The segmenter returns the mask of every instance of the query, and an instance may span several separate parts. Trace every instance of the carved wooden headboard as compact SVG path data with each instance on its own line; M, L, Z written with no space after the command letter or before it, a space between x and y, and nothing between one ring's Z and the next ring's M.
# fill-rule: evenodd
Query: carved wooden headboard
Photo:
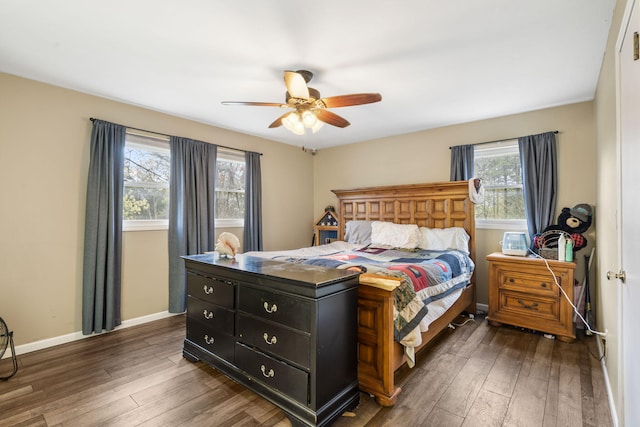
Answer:
M388 221L400 224L412 224L432 228L463 227L470 236L470 256L475 261L475 220L474 206L469 197L468 181L449 182L385 186L343 190L331 190L338 198L338 214L340 227L338 238L343 240L346 222L352 220Z

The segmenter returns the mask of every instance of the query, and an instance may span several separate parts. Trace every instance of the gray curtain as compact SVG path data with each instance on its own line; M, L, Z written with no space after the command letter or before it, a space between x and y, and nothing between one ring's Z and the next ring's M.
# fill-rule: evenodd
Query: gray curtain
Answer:
M91 138L89 171L87 185L83 269L82 320L82 330L85 335L111 330L121 324L121 278L124 152L126 127L94 119Z
M183 261L180 257L184 255L201 253L214 250L215 244L215 183L217 146L210 144L185 138L171 136L170 141L171 161L169 229L169 312L176 313L184 312L186 308L186 274Z
M529 235L532 236L541 232L555 220L557 189L557 153L555 132L547 132L542 134L526 136L518 138L521 163L525 211Z
M260 154L253 152L245 152L245 159L246 163L245 170L245 207L243 249L244 252L253 251L261 251L263 248L262 233L262 219L261 210L262 202Z
M459 146L450 147L451 155L450 181L470 180L474 175L474 145L461 145Z

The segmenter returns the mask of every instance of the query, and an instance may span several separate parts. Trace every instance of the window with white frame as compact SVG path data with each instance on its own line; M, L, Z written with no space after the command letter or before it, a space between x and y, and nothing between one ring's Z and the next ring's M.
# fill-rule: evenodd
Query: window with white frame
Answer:
M169 206L170 150L168 137L131 130L127 130L125 146L124 177L123 226L124 231L149 230L168 230Z
M217 153L216 204L216 228L221 228L244 227L245 198L245 167L246 165L244 152L218 148Z
M526 229L526 225L520 157L517 140L500 141L500 142L476 145L474 149L474 162L475 176L481 178L485 191L484 203L477 203L475 207L476 227L481 228L508 229Z

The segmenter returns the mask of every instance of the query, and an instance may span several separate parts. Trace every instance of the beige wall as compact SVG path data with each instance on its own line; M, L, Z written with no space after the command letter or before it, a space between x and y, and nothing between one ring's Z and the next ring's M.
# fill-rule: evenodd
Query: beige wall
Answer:
M331 190L382 185L448 181L450 166L449 146L477 143L557 130L559 170L558 208L583 203L594 205L596 200L595 145L593 118L593 103L586 102L571 105L446 127L339 147L319 150L315 157L314 168L314 212L321 212L324 206L337 203ZM503 232L498 230L478 230L476 231L477 251L477 265L478 302L487 304L487 264L484 257L494 251L499 251ZM581 280L583 276L583 254L588 252L594 243L594 227L587 232L589 246L578 253L578 266L577 277Z
M617 0L616 6L601 70L594 103L596 135L597 181L597 209L596 222L599 236L597 245L596 270L596 283L594 295L598 330L607 330L605 363L614 402L614 412L617 417L622 417L622 375L621 368L619 312L621 308L619 304L617 284L606 279L606 271L611 270L618 271L619 249L617 221L618 195L617 191L618 167L617 127L616 60L616 45L626 4L626 0Z
M263 216L265 250L308 246L314 216L312 192L313 185L312 156L295 147L244 135L141 108L0 73L0 195L2 199L0 214L0 314L14 331L16 346L81 331L81 287L85 200L91 126L89 118L94 117L152 131L188 137L235 148L264 153L261 159L264 197ZM123 285L122 317L127 320L167 310L167 231L125 232L123 244Z

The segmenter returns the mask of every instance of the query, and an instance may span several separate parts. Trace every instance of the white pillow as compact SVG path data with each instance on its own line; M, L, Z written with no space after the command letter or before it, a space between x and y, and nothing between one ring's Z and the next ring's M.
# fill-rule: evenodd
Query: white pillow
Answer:
M346 223L345 235L344 240L349 243L356 244L369 245L371 241L372 226L371 225L373 221L363 220L351 220Z
M464 228L458 227L454 227L442 229L422 227L420 227L421 236L418 247L422 249L433 250L441 250L456 249L469 254L469 242L470 238Z
M415 249L418 245L421 236L419 228L416 224L397 224L389 222L379 221L374 221L371 225L372 229L371 238L371 244L376 245L388 246L405 249Z

